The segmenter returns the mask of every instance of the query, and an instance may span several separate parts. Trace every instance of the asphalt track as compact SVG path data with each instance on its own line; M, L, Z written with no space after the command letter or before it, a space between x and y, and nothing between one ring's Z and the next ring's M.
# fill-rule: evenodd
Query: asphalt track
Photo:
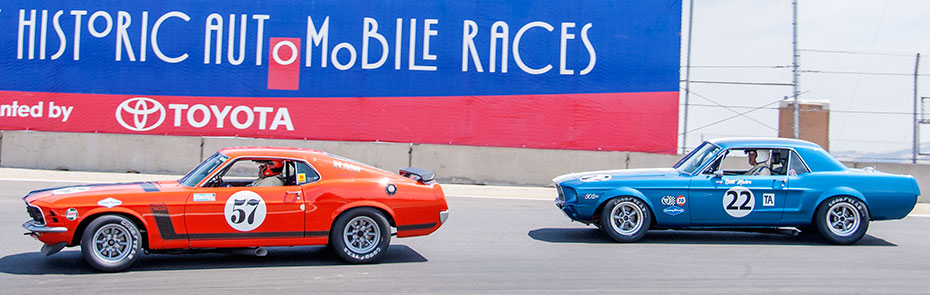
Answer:
M930 293L930 217L909 217L902 220L871 223L867 236L854 246L825 246L816 236L737 232L679 231L650 231L640 243L618 245L594 228L571 222L547 200L448 196L450 219L437 233L424 237L393 239L385 259L374 265L346 265L322 246L270 248L266 258L220 254L143 255L129 271L115 274L96 273L82 259L79 248L70 248L47 258L39 254L40 243L24 235L20 226L27 218L21 198L28 190L75 183L0 180L0 294L181 293L232 294L359 293L616 293L831 293Z

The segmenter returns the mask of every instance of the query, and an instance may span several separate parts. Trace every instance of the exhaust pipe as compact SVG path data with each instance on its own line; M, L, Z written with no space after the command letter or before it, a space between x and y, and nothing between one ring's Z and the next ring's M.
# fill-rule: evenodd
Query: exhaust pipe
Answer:
M230 249L223 252L227 252L233 254L249 256L253 256L262 257L266 256L268 252L265 248L261 247L255 248L238 248Z

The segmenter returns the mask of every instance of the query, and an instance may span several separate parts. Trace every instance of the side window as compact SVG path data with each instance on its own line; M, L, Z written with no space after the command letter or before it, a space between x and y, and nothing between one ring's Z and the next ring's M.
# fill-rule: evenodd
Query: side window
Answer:
M296 185L302 185L308 183L314 182L320 179L320 175L316 171L309 167L306 163L299 161L295 161L296 167Z
M734 148L726 151L723 157L719 159L713 164L709 168L705 173L712 173L718 169L723 171L725 175L745 175L749 176L756 175L786 175L789 157L788 150L765 148Z
M805 174L810 172L809 168L802 161L797 153L792 151L790 154L789 167L787 174L791 176Z
M787 174L790 150L780 149L772 149L770 163L771 175L780 175L782 176Z

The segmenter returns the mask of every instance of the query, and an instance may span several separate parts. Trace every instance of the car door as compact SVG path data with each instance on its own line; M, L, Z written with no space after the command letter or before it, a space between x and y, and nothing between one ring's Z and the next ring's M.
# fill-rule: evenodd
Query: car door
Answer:
M252 187L248 186L228 186L215 181L222 181L223 173L218 175L201 187L195 188L186 202L185 221L188 230L191 247L235 247L289 245L296 243L296 239L304 238L304 218L302 194L300 187L293 182L286 182L281 186ZM235 170L228 167L233 163L219 169ZM250 161L256 159L238 159L237 161ZM238 185L241 181L229 181Z
M787 177L782 170L773 169L771 175L744 175L742 170L734 170L714 169L729 166L725 165L713 165L699 175L692 177L689 193L691 197L692 225L719 225L723 226L756 225L769 225L782 218L787 186ZM723 157L728 157L742 152L744 149L732 149L726 152ZM723 163L727 163L727 159L723 158Z

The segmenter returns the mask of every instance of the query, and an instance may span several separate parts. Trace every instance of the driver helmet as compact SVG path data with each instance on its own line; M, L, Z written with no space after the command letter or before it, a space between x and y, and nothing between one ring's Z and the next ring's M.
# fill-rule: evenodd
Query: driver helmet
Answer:
M770 157L771 152L768 150L763 150L759 149L761 150L751 150L747 151L747 154L755 153L756 155L755 162L758 163L764 163L768 161Z
M271 176L280 175L283 169L284 165L283 160L270 160L260 165L259 167L261 174L266 177Z

